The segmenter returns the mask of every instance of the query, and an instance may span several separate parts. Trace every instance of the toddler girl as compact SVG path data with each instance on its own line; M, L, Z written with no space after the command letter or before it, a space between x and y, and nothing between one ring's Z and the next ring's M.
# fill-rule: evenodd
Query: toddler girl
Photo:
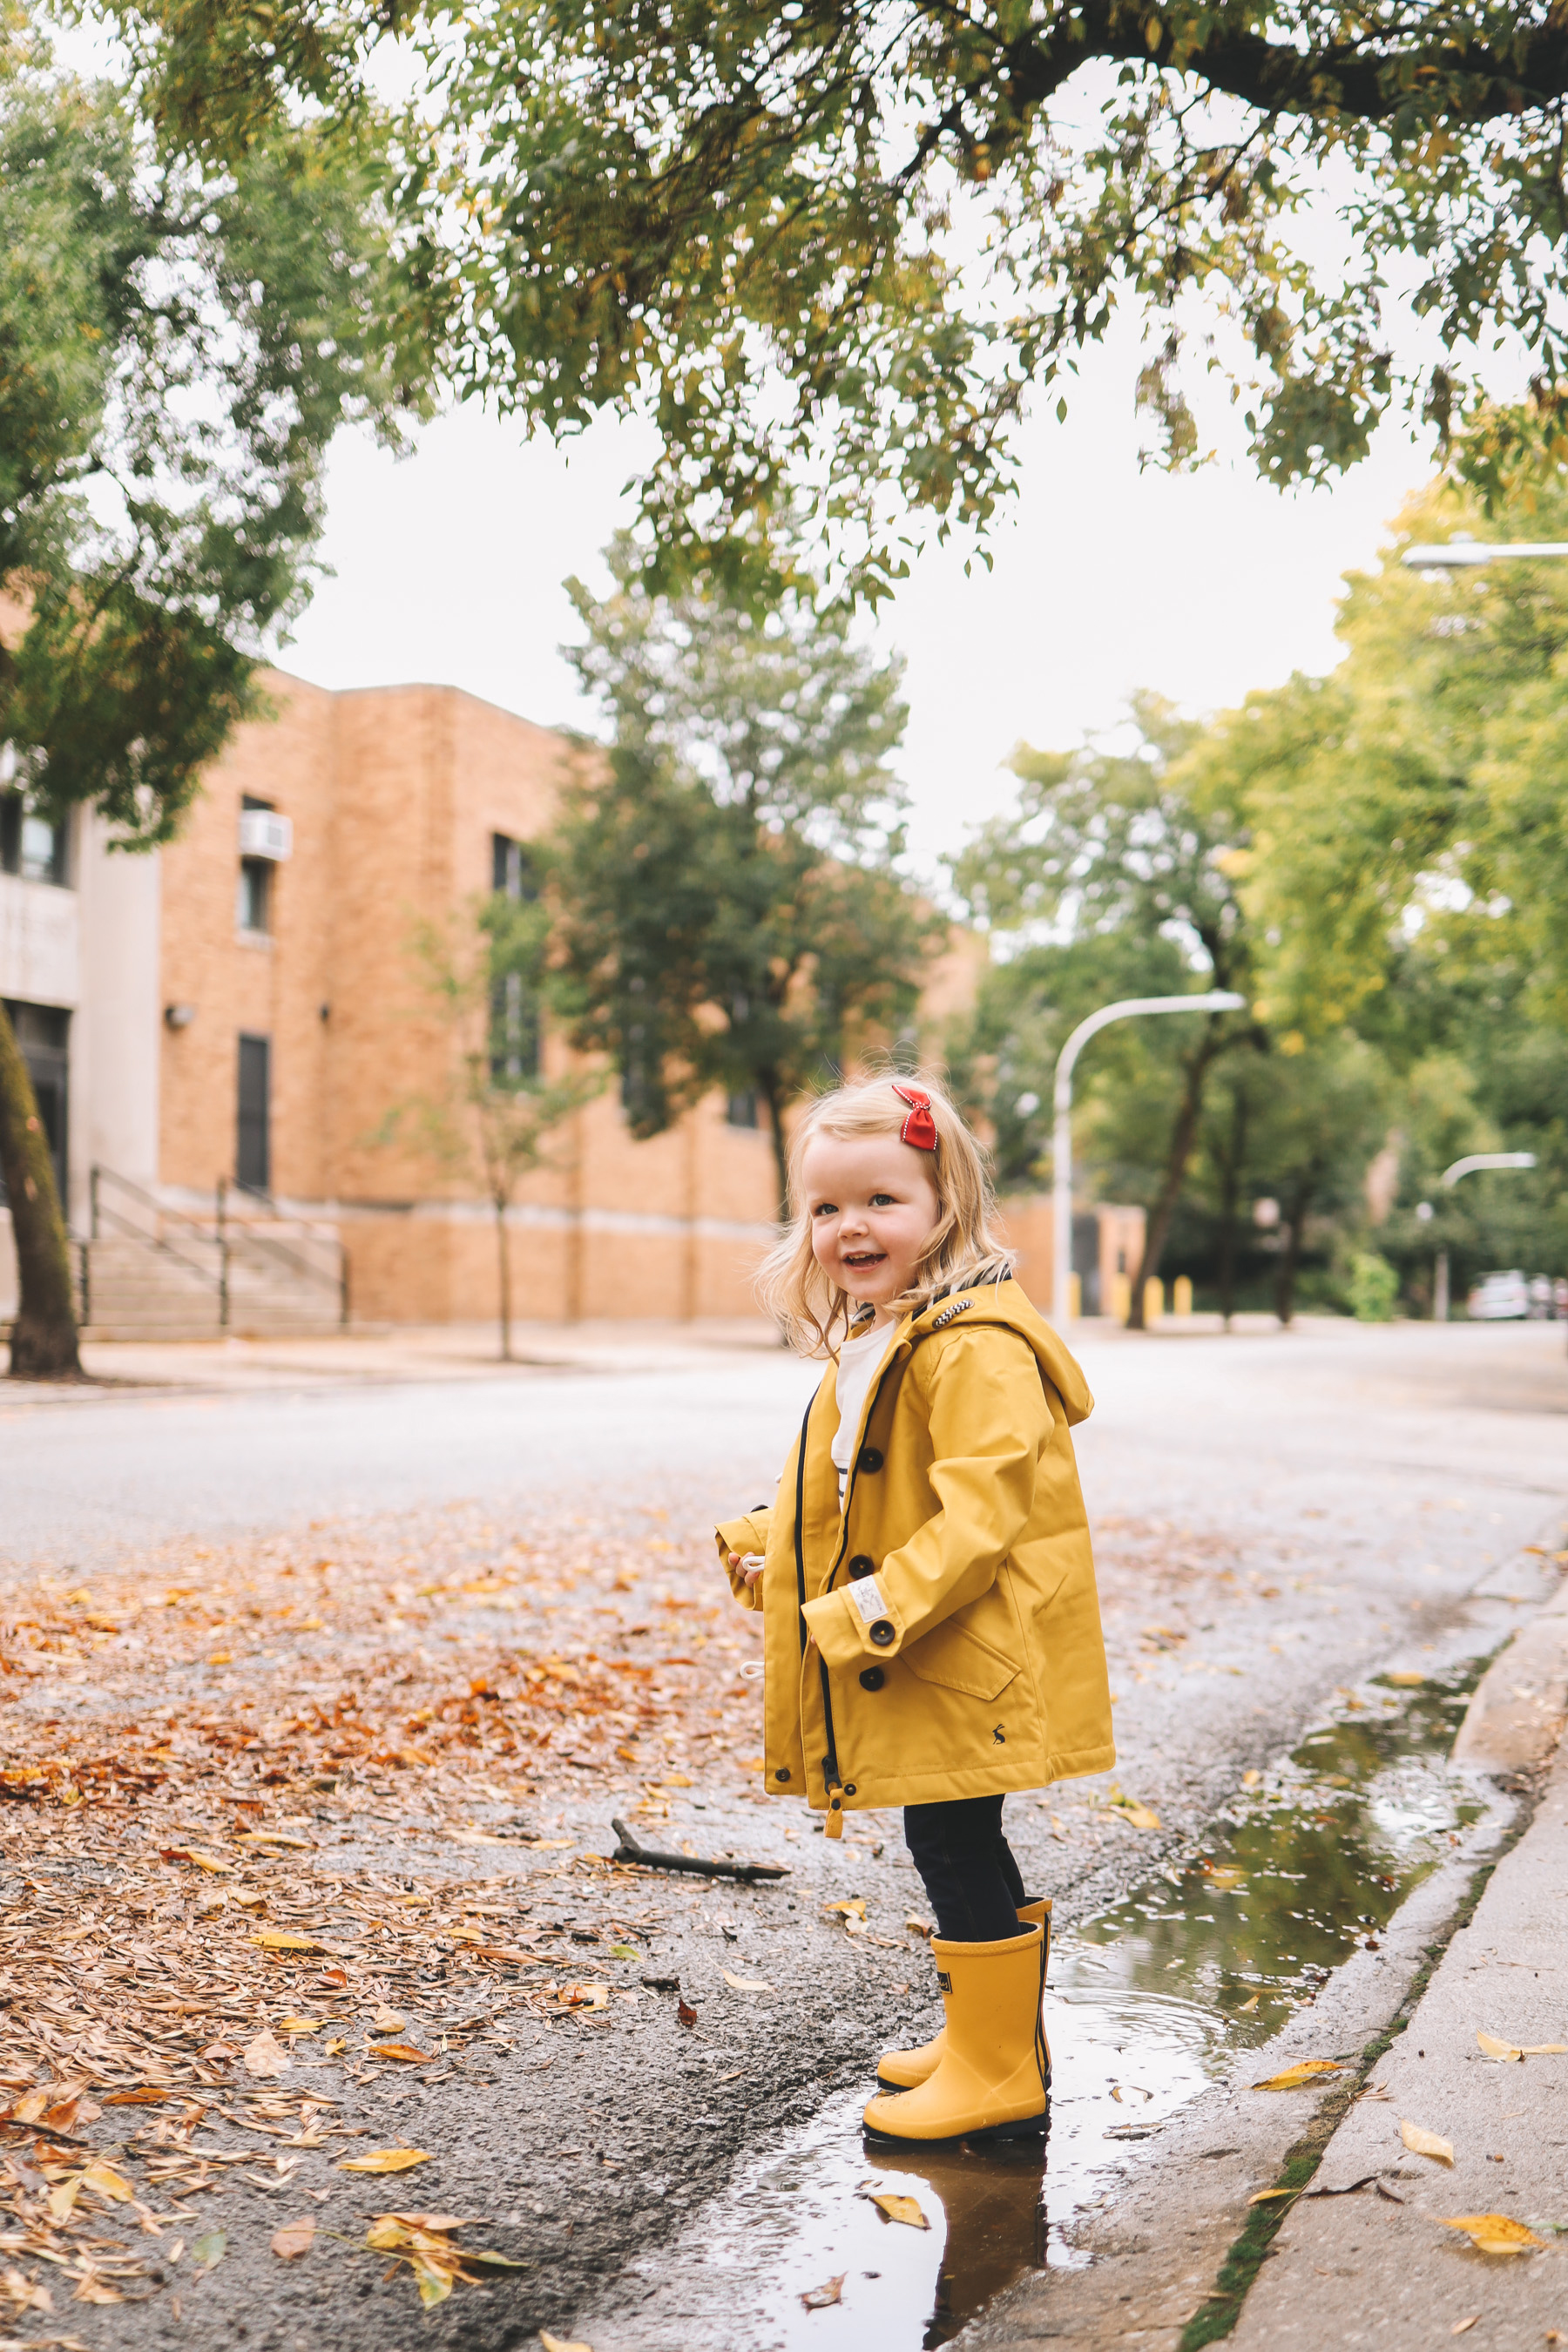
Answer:
M775 1501L717 1530L736 1598L763 1612L766 1787L826 1811L827 1835L841 1836L844 1810L903 1805L906 1839L937 1919L932 1944L946 2025L924 2048L884 2053L866 2127L889 2139L1027 2136L1047 2128L1050 2061L1040 2020L1050 1905L1028 1899L1001 1825L1004 1793L1105 1769L1114 1762L1107 1675L1088 1528L1068 1431L1092 1406L1079 1367L1012 1278L1012 1259L992 1238L993 1201L980 1147L937 1086L875 1077L819 1097L798 1121L789 1153L795 1219L764 1266L762 1295L799 1349L832 1361L806 1412Z

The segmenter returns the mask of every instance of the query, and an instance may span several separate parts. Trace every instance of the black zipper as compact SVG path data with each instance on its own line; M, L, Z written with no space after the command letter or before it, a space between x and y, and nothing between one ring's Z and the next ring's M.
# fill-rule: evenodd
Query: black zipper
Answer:
M801 1653L804 1661L809 1640L809 1628L805 1613L806 1597L803 1529L805 1463L810 1413L816 1400L815 1392L803 1419L798 1447L795 1524L795 1540ZM827 1667L819 1651L819 1666L827 1752L823 1759L823 1771L831 1811L841 1811L841 1805L833 1803L833 1791L843 1787L839 1777Z

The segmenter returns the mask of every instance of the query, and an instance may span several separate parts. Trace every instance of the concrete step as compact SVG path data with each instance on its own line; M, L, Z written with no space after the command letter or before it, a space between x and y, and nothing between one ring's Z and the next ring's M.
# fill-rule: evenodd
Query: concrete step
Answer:
M183 1238L180 1256L149 1240L117 1234L87 1243L84 1252L90 1331L97 1337L167 1339L212 1336L222 1328L237 1333L289 1337L335 1328L340 1321L340 1303L335 1283L311 1281L284 1265L259 1261L237 1248L229 1257L227 1321L220 1324L222 1256L216 1244Z

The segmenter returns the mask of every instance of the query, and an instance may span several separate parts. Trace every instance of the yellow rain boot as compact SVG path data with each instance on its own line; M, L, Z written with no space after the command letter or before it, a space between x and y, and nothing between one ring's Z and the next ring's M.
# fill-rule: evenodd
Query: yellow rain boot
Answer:
M1032 1926L1018 1937L994 1942L965 1943L931 1939L946 2014L944 2044L936 2067L924 2083L910 2091L873 2097L864 2112L865 2128L879 2138L925 2141L966 2137L1014 2138L1040 2136L1049 2126L1049 2061L1040 2018L1046 1944L1043 1927Z
M878 2063L877 2083L885 2088L903 2090L916 2087L934 2071L945 2042L945 2026L929 2042L909 2050L895 2049L885 2052ZM1045 1964L1042 1968L1042 1987L1048 1960L1052 1905L1051 1898L1032 1899L1017 1908L1017 1917L1022 1924L1041 1926L1046 1942Z

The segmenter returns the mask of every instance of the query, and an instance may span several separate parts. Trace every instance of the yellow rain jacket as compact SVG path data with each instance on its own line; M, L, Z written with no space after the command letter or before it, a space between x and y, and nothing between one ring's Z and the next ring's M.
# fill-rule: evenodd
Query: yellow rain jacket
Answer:
M730 1570L737 1599L763 1612L765 1781L770 1793L806 1796L836 1832L842 1811L1005 1793L1108 1769L1115 1761L1107 1672L1089 1531L1069 1432L1093 1407L1080 1368L1013 1279L948 1295L898 1326L865 1406L841 1513L830 1447L838 1424L834 1369L814 1394L774 1502L718 1528L720 1553L764 1554L765 1570L754 1588Z

